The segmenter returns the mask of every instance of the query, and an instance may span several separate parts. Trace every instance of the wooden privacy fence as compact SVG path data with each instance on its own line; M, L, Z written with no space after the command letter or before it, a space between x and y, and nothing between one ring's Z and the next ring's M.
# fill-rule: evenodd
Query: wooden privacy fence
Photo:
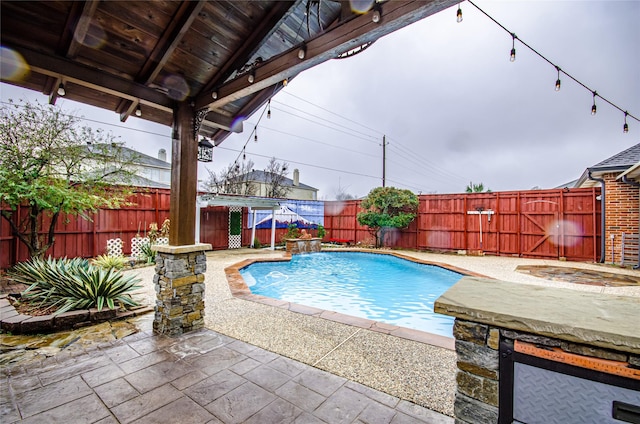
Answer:
M418 217L407 229L389 232L385 241L386 246L407 249L441 251L466 251L469 255L481 252L485 254L537 258L563 258L574 261L597 261L600 256L601 228L601 213L598 188L434 195L420 195ZM107 239L120 238L124 241L124 254L130 254L130 241L139 231L142 236L151 222L162 223L169 215L170 190L155 189L137 191L131 199L133 205L117 210L101 210L95 214L92 222L79 218L60 219L56 229L56 243L48 253L55 257L93 257L105 252ZM323 241L333 240L369 244L373 242L371 233L357 222L357 214L361 209L359 200L345 201L325 201L324 206L324 226L327 232ZM201 210L200 242L211 243L214 249L228 249L228 207L208 207ZM0 223L0 268L6 268L27 258L27 249L12 235L8 224L3 218ZM251 231L248 227L248 212L245 207L243 215L242 246L251 244ZM258 229L255 235L264 246L270 243L271 229ZM278 244L287 229L277 229L275 239ZM18 214L24 216L24 210Z
M150 223L155 222L160 226L165 219L169 217L170 189L139 189L127 200L132 204L116 210L108 209L100 210L92 216L92 221L73 216L60 216L56 225L55 245L45 254L54 257L93 257L105 253L108 239L119 238L123 240L123 250L126 255L131 253L131 240L138 233L144 235ZM11 227L3 217L0 221L0 269L5 269L18 262L28 260L28 249L17 238L12 235ZM24 208L20 208L16 211L14 219L24 219L28 210ZM49 218L45 213L41 219L42 230L48 229Z
M386 237L385 244L390 247L423 250L448 251L465 251L470 254L481 252L485 254L539 258L564 258L575 261L597 261L600 254L601 228L601 216L600 201L596 199L600 192L599 188L548 190L435 195L420 195L418 218L406 229L393 232ZM371 243L371 236L367 229L357 223L357 214L360 210L360 201L325 202L325 226L328 238Z

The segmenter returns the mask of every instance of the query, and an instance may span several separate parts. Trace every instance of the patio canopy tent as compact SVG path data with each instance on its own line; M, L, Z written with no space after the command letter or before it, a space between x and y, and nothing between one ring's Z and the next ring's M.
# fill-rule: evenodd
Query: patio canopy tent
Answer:
M381 37L456 4L457 0L412 0L356 2L327 0L199 1L24 1L4 0L0 2L2 68L1 77L3 82L42 92L53 105L59 96L116 112L124 122L131 116L172 126L172 179L170 244L177 246L194 244L197 173L198 136L205 136L218 146L230 133L242 131L242 121L263 105L299 73L330 59L349 56L362 50ZM363 10L353 10L350 4L365 4Z
M209 194L198 196L196 219L196 242L199 242L200 230L200 207L207 206L248 207L253 213L253 222L251 238L251 248L254 244L256 227L256 212L259 210L270 210L274 212L280 207L280 200L260 197ZM275 217L272 220L271 228L270 249L275 250L275 236L276 222Z

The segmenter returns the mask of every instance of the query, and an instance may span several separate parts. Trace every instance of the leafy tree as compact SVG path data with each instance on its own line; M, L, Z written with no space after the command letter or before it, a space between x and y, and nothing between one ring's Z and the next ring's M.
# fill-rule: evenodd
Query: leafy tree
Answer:
M405 190L392 187L379 187L371 190L367 197L362 201L361 206L366 211L358 213L357 219L360 224L368 226L371 233L375 236L376 242L376 247L384 245L385 233L392 228L405 228L415 219L419 201L417 196L409 190Z
M253 161L250 160L239 163L233 163L218 173L216 173L208 169L209 177L203 185L204 190L210 193L216 193L235 194L249 196L256 194L256 186L250 183L250 175L253 170L254 165Z
M275 198L285 198L290 190L292 188L283 184L287 177L289 164L285 162L279 163L274 156L272 157L269 162L265 171L265 181L267 190L266 197Z
M486 192L491 192L490 188L485 190L483 183L475 184L474 185L471 181L470 184L466 186L466 191L467 193Z
M13 234L27 247L31 257L42 258L55 241L55 227L62 213L90 218L90 212L95 212L99 208L116 208L123 204L131 189L123 185L114 186L108 182L123 183L133 175L131 166L136 158L124 157L125 153L113 143L113 136L91 128L77 126L80 118L63 113L58 107L27 102L19 105L11 101L0 109L0 201L4 204L0 215L9 223ZM45 214L49 217L48 228L42 228ZM27 213L17 214L18 207Z

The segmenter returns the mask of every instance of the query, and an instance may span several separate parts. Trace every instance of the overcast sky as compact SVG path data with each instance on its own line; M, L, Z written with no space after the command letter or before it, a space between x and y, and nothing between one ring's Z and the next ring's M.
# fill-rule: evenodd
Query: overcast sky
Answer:
M299 75L271 100L271 120L264 115L258 123L262 109L245 121L243 133L230 136L214 152L214 162L206 166L217 172L236 160L246 142L246 157L262 170L272 156L299 169L301 182L319 189L319 199L333 199L339 190L361 197L382 183L382 137L386 135L386 185L410 189L416 193L463 193L470 180L494 191L552 188L578 178L586 168L640 142L640 123L628 117L629 134L623 134L624 113L596 97L597 114L591 117L592 93L561 73L562 90L554 92L557 70L516 40L516 61L508 61L513 38L469 3L462 2L463 23L456 23L456 6L382 38L365 51L351 58L327 62ZM477 5L519 38L590 89L632 114L640 118L640 1L474 1ZM133 118L120 124L117 114L60 99L58 105L92 120L84 123L113 132L129 146L154 156L161 147L171 152L170 128ZM1 84L1 100L25 98L48 101L44 95ZM199 179L208 178L204 164L200 164ZM252 131L257 124L258 142L254 142Z

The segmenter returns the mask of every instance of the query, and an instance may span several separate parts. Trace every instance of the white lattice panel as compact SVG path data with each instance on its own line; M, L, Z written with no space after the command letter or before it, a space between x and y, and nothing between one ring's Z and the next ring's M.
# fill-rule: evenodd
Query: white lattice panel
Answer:
M150 240L146 237L135 237L131 239L131 256L136 258L142 256L142 246L148 244Z
M240 235L231 235L231 212L242 212L242 206L229 206L229 229L228 227L229 240L228 249L237 249L241 248L242 237L240 233Z
M119 238L114 238L116 239L111 239L107 240L107 255L112 257L121 256L123 255L123 243L121 239Z

